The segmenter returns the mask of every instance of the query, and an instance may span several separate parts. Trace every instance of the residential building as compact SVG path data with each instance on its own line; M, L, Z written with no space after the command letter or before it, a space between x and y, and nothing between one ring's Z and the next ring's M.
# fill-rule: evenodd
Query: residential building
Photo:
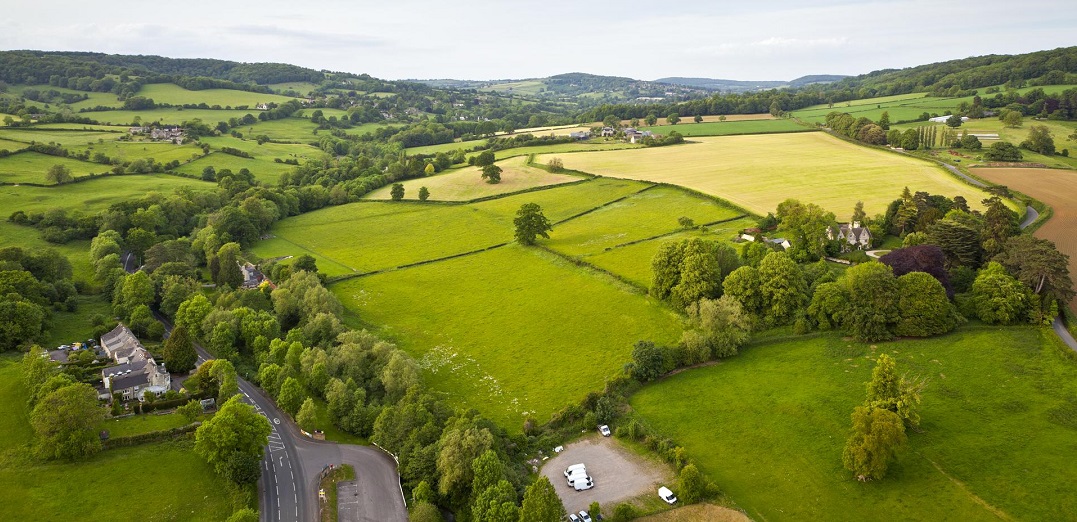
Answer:
M163 365L159 366L150 354L127 327L121 324L101 338L101 345L104 351L116 364L102 369L102 380L104 388L112 393L120 393L124 401L135 399L142 400L145 392L149 391L159 396L168 391L171 385L171 377ZM104 392L99 389L99 396Z
M856 221L852 223L839 224L837 227L827 227L827 236L828 240L841 240L843 251L848 251L854 249L863 250L870 249L872 242L872 236L867 227L862 227L860 222Z

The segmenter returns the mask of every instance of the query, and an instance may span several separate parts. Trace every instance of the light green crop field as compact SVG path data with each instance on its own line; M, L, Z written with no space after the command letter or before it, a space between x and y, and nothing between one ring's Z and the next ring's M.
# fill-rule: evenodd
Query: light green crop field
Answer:
M27 143L8 140L4 139L0 139L0 150L6 150L10 152L14 152L25 148L29 145Z
M401 127L403 124L389 124L383 121L379 122L375 122L360 124L347 129L343 129L346 134L359 136L367 133L371 133L377 129L388 127L392 128ZM307 110L306 114L308 118L311 111ZM326 118L331 114L325 113Z
M6 126L7 124L3 122L5 118L10 116L13 120L18 118L14 115L5 113L0 113L0 127Z
M886 206L901 195L903 188L951 197L962 195L972 204L978 205L988 195L984 192L964 183L935 164L882 150L859 146L821 133L794 133L790 134L697 138L690 144L626 151L581 153L562 156L564 167L593 174L676 184L720 197L759 214L772 213L778 204L790 197L817 204L839 216L848 215L857 201L863 201L868 215L885 212ZM537 156L535 162L547 162L549 155Z
M27 151L0 158L0 181L11 183L33 183L46 184L46 173L54 165L65 165L74 177L83 176L93 173L100 174L110 170L111 166L82 161L69 158L48 155L35 152Z
M263 159L248 159L220 152L212 152L206 156L176 168L175 172L187 175L200 176L206 167L211 166L217 171L229 169L237 173L240 169L247 168L259 182L271 185L276 185L282 173L289 172L296 166L282 163L276 163L269 158Z
M645 239L679 230L678 218L687 217L700 225L733 218L743 213L703 197L691 194L678 188L659 186L630 196L625 199L600 208L595 211L558 225L552 232L548 246L567 255L578 256L595 254L626 243Z
M266 85L270 88L278 91L293 90L302 94L307 94L308 92L318 88L318 85L310 82L283 82L285 83L270 84Z
M117 135L122 134L128 134L130 126L107 125L72 123L48 123L46 124L36 124L31 128L35 129L56 130L70 130L93 131L98 131L111 132Z
M315 132L318 126L305 118L290 117L282 119L259 122L252 125L244 125L235 129L243 134L244 138L253 138L264 135L274 140L290 142L305 143L317 142L320 138Z
M0 139L23 142L56 143L67 147L84 145L102 140L116 140L117 134L110 132L86 131L58 131L36 130L36 128L13 128L0 130Z
M214 149L219 149L223 147L231 147L251 154L256 160L273 161L278 158L283 159L296 159L303 164L307 159L324 155L322 151L309 145L301 144L266 142L260 145L253 139L239 139L229 136L200 138L200 142L208 144Z
M756 520L1069 520L1077 518L1077 493L1065 486L1077 479L1077 404L1077 362L1049 329L968 327L940 338L869 345L856 343L832 335L754 346L717 365L684 372L642 389L629 400L638 415L663 434L674 438L721 490ZM900 370L929 379L920 409L922 433L909 433L910 445L883 480L861 484L842 465L841 456L853 408L862 402L875 359L880 352L893 355Z
M118 110L78 113L81 116L95 120L104 125L126 126L134 122L135 117L139 117L143 124L154 122L169 125L178 125L185 121L199 119L208 124L213 125L220 121L227 121L231 118L241 118L248 114L257 115L260 111L251 109L245 110L227 110L168 108L162 109L136 110Z
M115 94L103 92L89 92L47 85L18 85L11 90L21 95L26 89L34 89L43 92L54 90L61 93L83 95L87 95L88 99L68 105L72 110L77 111L82 108L87 108L99 106L112 107L119 107L123 105L123 101L119 101ZM40 102L29 101L30 105L36 105L43 108L44 103ZM58 100L50 105L54 107L63 104Z
M664 243L679 241L683 239L698 238L714 241L729 242L736 237L739 231L756 225L755 218L743 218L721 223L707 227L707 231L694 230L679 232L658 238L622 246L618 246L591 254L580 256L580 259L600 268L604 269L623 277L642 288L649 288L652 277L651 261ZM551 233L552 240L558 237Z
M166 174L104 176L85 181L58 186L41 187L31 186L0 186L0 208L27 211L43 211L53 208L61 207L70 210L81 210L90 213L105 209L111 204L144 196L150 192L160 192L169 195L175 188L188 187L195 189L215 190L215 184Z
M551 173L545 170L526 165L526 157L521 156L497 162L497 166L502 167L501 182L496 184L490 184L481 178L482 168L473 166L457 168L433 176L403 181L405 191L404 200L417 200L420 187L426 186L430 193L430 199L434 201L466 201L484 197L515 192L535 187L546 186L578 181L585 179L578 176ZM391 200L391 186L385 186L366 195L366 199Z
M582 184L553 188L466 205L441 205L412 202L362 202L328 208L280 221L273 229L274 240L259 242L251 251L263 258L310 253L331 263L318 266L330 276L390 269L403 265L446 257L485 248L512 240L514 215L522 204L534 202L540 205L549 219L555 222L640 190L648 185L624 180L595 180Z
M476 145L485 144L488 140L484 139L479 139L460 142L456 142L407 148L406 150L408 154L415 155L423 154L424 155L432 155L441 152L453 152L459 149L468 150Z
M18 357L5 355L0 358L0 415L5 421L0 437L0 497L4 520L112 520L116 521L223 520L242 505L237 506L226 480L215 473L207 463L193 452L193 442L187 441L154 443L102 452L85 461L77 463L39 461L28 455L27 447L33 440L26 403L27 395L21 380ZM139 487L155 493L141 501L137 510L100 491L102 482L110 478L137 477ZM147 463L152 463L151 467L162 472L147 472Z
M296 98L272 94L266 94L246 91L226 89L209 89L193 91L185 89L176 84L145 84L136 95L152 99L157 103L165 103L173 105L196 104L205 103L210 106L218 105L222 107L247 105L250 110L255 110L255 106L260 103L285 103Z
M540 80L522 80L518 81L497 83L487 87L483 87L478 90L485 91L505 93L513 93L527 95L537 95L541 90L545 88L545 84Z
M167 163L173 160L186 162L202 156L202 149L193 143L179 145L167 142L155 142L151 140L125 141L106 141L105 142L69 147L73 151L87 150L92 154L100 152L112 159L128 162L138 159L153 159L160 163ZM111 167L102 165L102 170L107 170Z
M600 139L586 141L548 145L503 149L495 152L495 157L499 160L511 157L534 154L550 154L601 151L635 149L643 148L642 145L616 141L604 141ZM477 155L476 152L468 155ZM544 159L543 164L548 160Z
M378 333L388 336L418 359L428 382L457 406L473 407L511 432L519 433L528 415L542 423L563 406L580 400L589 392L601 389L605 379L616 375L630 358L633 343L644 338L661 344L675 341L682 331L679 317L659 303L602 274L580 268L559 257L542 250L511 245L483 253L338 283L330 287L350 311L355 312L365 323L382 325Z
M794 121L786 119L773 119L771 120L755 120L695 123L688 123L682 122L676 125L670 125L647 127L643 127L639 130L647 130L659 134L667 135L671 132L675 131L685 136L715 136L796 132L815 131L815 128L799 124Z

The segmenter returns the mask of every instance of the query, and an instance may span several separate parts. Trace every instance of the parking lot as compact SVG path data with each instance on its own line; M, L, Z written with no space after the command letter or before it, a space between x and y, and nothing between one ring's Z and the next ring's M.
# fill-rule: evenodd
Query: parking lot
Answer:
M567 445L563 451L545 462L541 471L553 484L567 511L574 512L588 509L591 502L599 502L604 512L610 513L614 505L624 500L649 492L657 495L657 488L662 485L672 486L672 472L666 464L646 459L625 449L614 439L595 434ZM575 491L567 482L564 473L567 466L583 462L594 482L594 488L584 491Z

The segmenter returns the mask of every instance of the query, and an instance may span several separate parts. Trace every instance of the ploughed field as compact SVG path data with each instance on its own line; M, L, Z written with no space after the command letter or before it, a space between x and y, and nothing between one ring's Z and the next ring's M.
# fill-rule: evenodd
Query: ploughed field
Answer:
M834 334L754 345L714 366L685 371L642 389L630 399L634 411L646 424L685 447L702 471L755 520L1070 520L1077 518L1077 494L1071 486L1077 478L1077 402L1077 371L1070 352L1048 328L969 326L940 338L872 344L853 343ZM842 452L854 407L863 401L875 360L881 352L894 356L900 371L928 379L920 408L922 433L909 431L910 443L882 481L859 483L842 465Z
M321 270L332 276L348 276L329 286L347 308L353 326L372 328L399 344L419 361L433 387L458 404L476 408L510 430L519 431L528 416L545 423L551 414L599 389L628 362L635 341L676 342L682 329L680 315L646 295L652 255L663 242L690 236L730 241L747 222L742 212L683 189L625 180L597 178L469 204L365 201L317 211L279 222L273 229L274 238L260 242L253 251L265 258L308 253L316 256ZM549 240L540 239L537 248L512 244L514 214L523 203L538 203L554 226ZM683 229L677 220L683 216L708 229Z
M759 214L772 213L778 204L789 198L817 204L839 216L849 215L857 201L863 201L868 215L883 214L888 204L898 198L904 188L952 197L962 194L974 207L988 194L959 180L940 167L928 162L843 141L823 133L806 133L693 138L690 144L634 150L594 152L562 155L564 167L592 174L675 184L719 197ZM534 161L541 163L548 161L547 155L540 155Z
M1053 209L1053 216L1034 233L1035 236L1053 241L1059 250L1069 256L1069 268L1071 274L1077 274L1077 171L1067 170L1024 168L974 168L970 171L977 176L996 184L1007 186L1045 203ZM1077 312L1077 298L1069 304L1071 309Z

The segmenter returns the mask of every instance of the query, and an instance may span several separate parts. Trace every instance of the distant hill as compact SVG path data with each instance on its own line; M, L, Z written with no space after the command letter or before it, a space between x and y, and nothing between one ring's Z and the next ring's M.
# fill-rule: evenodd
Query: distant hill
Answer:
M780 88L792 88L815 84L824 84L838 81L846 77L839 75L808 75L789 81L748 81L704 78L682 77L671 77L656 79L656 83L679 85L724 92L746 92Z
M628 102L651 103L663 101L679 101L709 96L715 90L690 85L654 82L625 77L607 76L575 72L539 78L490 80L485 81L448 79L415 79L406 81L427 85L435 88L470 89L551 101L574 102L586 106L602 103L619 103Z

